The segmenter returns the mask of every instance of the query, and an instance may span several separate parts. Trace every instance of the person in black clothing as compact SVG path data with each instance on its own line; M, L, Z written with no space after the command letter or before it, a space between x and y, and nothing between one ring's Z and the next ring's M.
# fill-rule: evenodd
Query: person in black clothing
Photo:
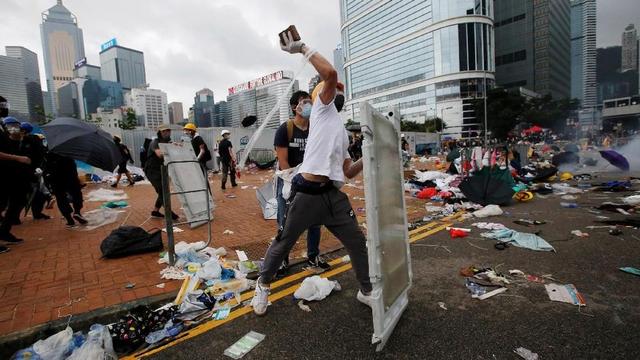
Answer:
M194 123L187 123L183 128L185 136L189 138L192 146L196 155L197 160L199 161L202 168L206 175L207 167L206 163L212 159L211 153L206 144L203 138L197 133L197 129Z
M44 184L43 177L43 172L46 150L42 140L39 136L32 134L33 126L27 122L23 122L20 127L23 135L23 143L28 152L27 156L31 159L31 167L33 175L31 183L31 202L30 204L33 218L37 220L47 220L51 217L43 213L44 205L52 200L52 196Z
M45 175L47 182L51 185L57 204L59 210L67 222L67 227L75 227L77 222L84 226L88 222L81 214L81 210L83 206L82 186L79 180L75 160L50 152L46 155L46 166Z
M133 159L129 150L127 146L121 143L121 139L117 136L113 136L114 143L117 145L121 154L121 161L118 166L118 174L114 183L110 187L117 188L122 175L125 174L128 180L129 184L128 186L133 186L135 182L127 168L127 161L133 164Z
M164 206L163 199L163 192L161 170L163 163L163 154L159 146L160 143L171 143L171 129L166 125L161 125L158 129L157 138L153 139L149 145L146 163L144 169L145 175L152 185L157 194L157 196L151 216L159 218L164 218L164 214L160 213L160 208ZM178 215L172 212L172 217L175 221L179 218Z
M232 144L230 140L230 132L227 130L222 130L221 135L223 138L219 145L219 150L222 167L222 176L221 187L224 191L226 188L227 175L230 174L231 181L232 187L236 187L236 157L233 151Z
M4 128L0 137L0 167L3 171L1 183L3 204L6 208L6 213L0 224L0 240L10 243L21 243L23 240L16 237L11 233L12 226L19 222L19 215L26 203L30 180L30 176L33 175L30 168L31 160L27 155L27 149L23 147L22 138L22 134L20 130L20 122L12 117L6 117L3 121ZM8 250L3 247L0 252L5 252Z
M140 153L139 154L140 158L141 166L144 169L146 165L147 156L149 147L152 140L153 139L145 138L144 141L143 145L140 149Z

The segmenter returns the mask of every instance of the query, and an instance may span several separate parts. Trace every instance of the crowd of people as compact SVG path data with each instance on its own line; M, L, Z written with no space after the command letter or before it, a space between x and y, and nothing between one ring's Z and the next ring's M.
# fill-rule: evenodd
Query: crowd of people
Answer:
M0 98L0 160L0 166L3 170L3 176L0 176L0 241L10 245L22 243L23 239L16 237L12 232L12 228L22 224L21 214L30 210L35 220L42 221L50 220L50 216L44 213L45 206L49 210L56 202L61 215L66 219L68 227L75 227L78 223L86 225L87 221L81 213L83 205L82 187L74 160L48 151L44 137L40 134L33 134L33 126L27 122L22 122L8 115L9 106L5 98ZM0 244L0 253L9 252L9 247Z

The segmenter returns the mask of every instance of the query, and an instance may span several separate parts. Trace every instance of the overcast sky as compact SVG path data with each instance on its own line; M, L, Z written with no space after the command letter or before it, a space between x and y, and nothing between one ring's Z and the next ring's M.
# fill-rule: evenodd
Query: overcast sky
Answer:
M86 55L89 63L99 66L99 50L101 44L115 37L120 45L144 51L147 80L153 88L159 88L168 93L168 101L183 101L185 114L193 102L194 92L205 87L212 89L216 101L226 99L228 87L283 69L294 70L299 66L300 58L283 52L278 47L277 33L291 24L296 24L304 40L331 60L333 50L340 40L339 0L111 0L107 1L85 0L63 0L64 5L77 16L79 25L83 29ZM4 54L4 45L23 46L37 53L39 58L41 75L44 87L44 70L39 26L42 12L55 4L55 0L2 0L2 20L0 24L0 54ZM640 7L637 0L598 0L598 46L619 45L622 29L629 23L640 25ZM309 66L300 77L300 88L307 89L308 80L313 74Z

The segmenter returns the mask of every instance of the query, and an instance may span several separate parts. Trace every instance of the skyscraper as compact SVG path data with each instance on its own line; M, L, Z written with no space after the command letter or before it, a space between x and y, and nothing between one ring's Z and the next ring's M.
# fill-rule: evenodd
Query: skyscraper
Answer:
M137 87L146 85L146 78L143 52L117 45L115 39L113 39L102 45L102 49L100 53L101 73L102 79L121 83L123 88L128 90Z
M78 27L77 18L67 8L63 6L62 0L57 0L57 4L46 11L42 13L42 23L40 26L43 49L43 56L47 80L48 98L44 101L50 101L54 114L57 110L57 89L66 82L73 79L74 62L85 57L83 37L83 31Z
M44 107L40 77L37 54L21 46L6 46L6 52L7 56L18 59L21 61L24 73L24 83L26 90L28 105L28 111L30 121L39 122L44 120L44 116L40 114L44 111Z
M229 94L227 98L227 105L231 123L226 125L236 127L240 127L243 119L248 116L257 116L257 123L253 126L259 126L276 104L278 99L282 96L293 76L292 71L283 71L281 70L254 80L242 83L233 87L229 88ZM287 94L287 101L284 101L277 110L267 126L269 128L277 128L281 123L285 122L289 119L290 113L288 98L300 88L296 80L291 90Z
M333 52L333 65L336 70L337 70L338 74L338 81L344 83L345 79L344 64L344 57L342 49L342 44L340 43L336 47Z
M7 99L10 105L10 115L16 117L21 120L25 121L29 119L29 106L27 92L24 82L25 76L23 63L21 59L8 56L0 55L0 95Z
M226 127L231 125L228 103L225 101L220 101L215 104L214 118L212 126L217 127Z
M475 98L484 96L485 78L490 85L494 79L493 43L493 0L462 0L458 1L440 0L377 1L341 0L342 50L344 55L346 91L347 101L345 105L346 118L356 120L359 115L359 102L367 101L379 109L391 106L399 106L403 119L421 122L436 116L443 117L453 135L473 135L479 131L481 122L475 118L473 103Z
M132 88L126 101L134 109L138 121L138 125L148 128L156 128L162 124L169 124L167 97L166 93L158 89L151 89L144 87Z
M172 102L168 104L168 108L169 120L170 124L176 124L184 122L183 104L180 102Z
M621 73L629 70L638 70L638 38L637 31L633 24L629 24L625 29L622 35L622 50L621 69Z
M582 108L592 108L596 105L597 95L596 72L596 0L572 0L571 5L571 98L577 99L581 101Z
M517 87L523 87L541 94L550 94L555 98L568 98L571 94L571 74L570 5L569 0L502 0L495 2L495 27L496 49L495 53L496 69L496 84L506 88Z
M194 111L194 118L196 126L201 127L211 127L212 125L215 111L214 107L215 105L214 99L214 95L213 91L207 88L204 88L195 93L193 109Z
M81 64L74 69L74 78L89 78L97 80L102 80L101 68L97 66L88 64L86 63Z
M89 78L76 78L59 88L58 95L58 102L59 106L58 111L59 116L75 117L84 120L90 120L91 114L95 114L98 108L109 110L123 106L123 90L121 84L115 82Z

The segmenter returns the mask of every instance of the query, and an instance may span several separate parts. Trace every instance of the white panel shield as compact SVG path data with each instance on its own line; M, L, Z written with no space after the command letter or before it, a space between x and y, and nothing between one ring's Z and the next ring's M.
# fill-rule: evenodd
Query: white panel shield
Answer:
M400 129L399 112L395 108L382 115L366 102L360 108L362 131L364 136L363 149L363 157L367 227L367 239L369 259L369 270L373 288L374 303L372 308L374 331L371 343L378 343L377 351L381 351L408 303L408 292L412 281L405 201L403 187L403 174L400 144Z

